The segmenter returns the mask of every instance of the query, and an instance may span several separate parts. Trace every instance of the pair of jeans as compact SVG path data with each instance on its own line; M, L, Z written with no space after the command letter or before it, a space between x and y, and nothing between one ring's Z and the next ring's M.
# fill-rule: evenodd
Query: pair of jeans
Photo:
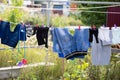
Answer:
M53 38L53 51L58 52L60 57L64 57L63 58L71 54L72 53L77 52L80 51L78 52L87 51L89 47L89 30L87 29L80 30L76 29L73 36L72 36L67 28L54 28L52 32ZM76 55L75 57L77 57ZM80 55L79 56L80 58ZM83 56L82 57L83 59Z
M80 29L82 30L75 29L74 40L75 38L76 43L76 47L77 51L84 52L84 51L88 51L89 46L90 48L89 35L89 29Z

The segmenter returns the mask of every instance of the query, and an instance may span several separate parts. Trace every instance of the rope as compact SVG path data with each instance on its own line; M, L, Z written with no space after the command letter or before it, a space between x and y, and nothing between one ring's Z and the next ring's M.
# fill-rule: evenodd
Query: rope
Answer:
M85 12L89 13L87 12L92 13L100 13L107 14L105 13L110 14L120 14L120 12L108 12L96 11L77 11L80 12Z
M5 6L3 7L12 8L25 9L30 9L28 10L32 9L41 10L41 9L48 10L63 10L67 8L60 9L47 8L31 8L23 6L19 7L20 6L14 6L4 5ZM88 7L76 8L68 8L70 10L75 9L73 10L78 10L83 9L81 10L86 9L84 10L89 9L96 9L100 8L98 9L102 8L106 8L113 7L120 6L120 4L116 5L106 6L92 7ZM3 5L0 5L1 6L3 6ZM37 4L36 6L38 6Z
M35 1L48 2L63 2L67 3L66 2L72 3L76 3L79 4L77 3L86 4L120 4L120 2L114 2L102 1L79 1L67 0L69 1L61 0L33 0Z

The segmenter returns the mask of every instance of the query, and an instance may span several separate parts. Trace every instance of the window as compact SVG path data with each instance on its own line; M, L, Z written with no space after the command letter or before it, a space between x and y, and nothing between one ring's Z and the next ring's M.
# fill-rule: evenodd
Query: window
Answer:
M63 5L54 5L53 8L56 9L63 9Z

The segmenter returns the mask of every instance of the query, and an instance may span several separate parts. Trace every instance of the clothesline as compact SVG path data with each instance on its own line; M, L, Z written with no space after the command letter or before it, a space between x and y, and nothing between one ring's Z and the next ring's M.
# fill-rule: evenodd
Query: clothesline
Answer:
M14 25L20 24L18 23L12 22L7 20L3 20L4 21L9 22L11 24L16 24ZM19 22L22 23L23 23L23 25L27 26L31 26L32 25L26 24L24 24L24 22ZM2 20L2 19L0 19L1 22Z
M90 28L90 26L81 26L80 25L76 26L68 26L63 28L75 29L78 28L78 26L79 26L85 28ZM12 22L5 20L3 20L11 23L9 24L16 24L17 25L19 23ZM22 23L26 26L33 26L33 25L32 25ZM94 12L93 10L92 12ZM36 26L35 24L34 27L35 26Z
M72 8L64 9L60 9L46 8L37 8L39 9L35 8L31 8L32 9L37 9L38 12L40 10L41 12L42 9L47 10L55 10L60 11L65 10L72 13L79 13L83 12L90 13L98 13L102 14L100 13L104 14L108 13L106 14L120 14L120 12L113 12L99 11L90 11L85 9L96 9L105 8L118 6L119 5L114 5L112 6L107 6L99 7L95 7L81 8ZM25 8L23 9L27 8L25 9L30 9L30 8L24 7L20 7L12 6L8 6L11 8L20 8L18 9ZM13 23L12 21L11 23ZM73 10L74 10L74 11L73 12Z
M75 3L80 4L78 3L85 4L120 4L120 2L111 2L99 1L76 1L70 0L66 1L62 0L64 1L60 0L61 1L57 0L33 0L35 1L48 2L64 2Z
M82 13L80 12L92 13L99 13L102 14L100 13L105 14L120 14L120 12L108 12L96 11L84 11L80 10L82 11L77 11L75 12ZM74 12L73 11L73 13L74 13Z
M62 10L66 8L61 9L57 9L49 8L30 8L23 6L16 6L4 5L5 6L1 5L0 6L4 7L13 8L23 9L21 8L28 9L33 9L42 10L40 9L49 10ZM80 10L81 9L82 10L86 9L84 10L89 9L97 9L106 8L113 7L120 6L120 5L113 5L109 6L105 6L93 7L88 7L76 8L68 8L70 11L70 9L73 10ZM33 4L37 6L39 5L37 4Z

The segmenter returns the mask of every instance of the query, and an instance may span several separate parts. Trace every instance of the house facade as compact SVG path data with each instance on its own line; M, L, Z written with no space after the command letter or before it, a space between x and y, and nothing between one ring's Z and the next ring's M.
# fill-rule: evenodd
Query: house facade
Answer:
M58 0L51 0L50 5L49 9L50 8L52 13L54 14L65 15L69 15L69 8L70 4L69 6L69 0L59 0L59 3ZM37 8L41 8L41 13L45 14L46 12L47 14L47 9L45 9L49 7L48 6L48 2L43 1L39 0L41 1L37 0L24 0L23 3L24 6L29 7L30 7L34 8L32 7ZM8 4L11 4L11 0L8 0Z

